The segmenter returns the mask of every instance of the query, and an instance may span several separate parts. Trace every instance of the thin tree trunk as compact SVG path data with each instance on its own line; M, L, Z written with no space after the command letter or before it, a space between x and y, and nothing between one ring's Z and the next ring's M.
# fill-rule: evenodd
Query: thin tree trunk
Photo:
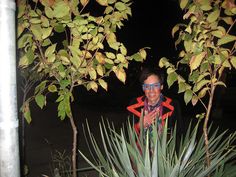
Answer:
M203 130L204 134L205 145L206 151L206 162L208 168L210 165L210 156L209 147L208 132L208 123L211 111L213 99L215 90L215 87L212 83L211 90L209 100L207 108L206 116L204 122Z
M77 157L76 159L77 155L76 151L77 149L77 128L74 121L73 116L72 116L69 118L70 122L73 132L73 141L72 156L72 172L73 176L72 174L73 177L77 177L77 168L76 170L77 164Z

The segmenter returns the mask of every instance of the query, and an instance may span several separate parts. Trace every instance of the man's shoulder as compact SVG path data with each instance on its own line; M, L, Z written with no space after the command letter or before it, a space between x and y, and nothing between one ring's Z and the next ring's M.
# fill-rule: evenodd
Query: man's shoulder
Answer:
M130 105L142 102L144 101L145 97L143 94L142 96L140 96L132 98L130 102L129 101L129 105Z

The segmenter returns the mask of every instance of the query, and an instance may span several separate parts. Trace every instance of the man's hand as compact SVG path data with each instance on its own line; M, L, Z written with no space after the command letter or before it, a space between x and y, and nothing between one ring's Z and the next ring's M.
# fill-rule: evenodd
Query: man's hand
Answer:
M155 109L149 113L148 114L144 116L144 128L147 128L149 126L154 122L155 122L155 120L158 114L158 110L157 112Z

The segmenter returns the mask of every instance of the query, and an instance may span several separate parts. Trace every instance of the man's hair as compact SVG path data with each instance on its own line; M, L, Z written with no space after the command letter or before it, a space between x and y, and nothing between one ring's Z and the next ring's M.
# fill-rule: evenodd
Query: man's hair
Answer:
M160 81L160 84L163 85L164 79L164 78L163 74L160 69L145 67L147 68L143 68L140 75L139 80L142 85L144 82L149 76L154 75L158 77Z

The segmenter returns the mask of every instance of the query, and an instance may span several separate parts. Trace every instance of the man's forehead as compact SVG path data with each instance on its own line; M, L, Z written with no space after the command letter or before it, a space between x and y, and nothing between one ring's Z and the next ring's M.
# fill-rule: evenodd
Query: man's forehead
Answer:
M151 75L148 77L147 78L144 82L145 83L155 83L160 81L160 78L156 75Z

